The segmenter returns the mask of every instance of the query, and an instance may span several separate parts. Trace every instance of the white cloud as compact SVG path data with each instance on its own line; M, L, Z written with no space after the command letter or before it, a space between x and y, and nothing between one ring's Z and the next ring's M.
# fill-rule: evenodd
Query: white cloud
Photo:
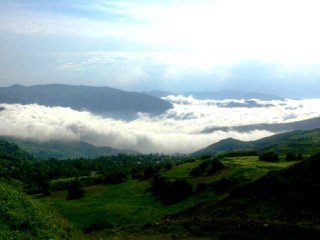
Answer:
M176 97L171 96L166 98L174 103L174 108L161 115L156 117L140 114L137 119L130 121L125 121L94 115L88 112L79 112L69 108L55 107L47 107L36 105L0 104L1 111L0 118L0 135L6 135L24 138L31 138L43 141L55 139L82 140L96 145L113 147L121 149L134 149L145 153L152 152L162 152L166 153L183 152L188 153L199 149L225 138L231 137L243 140L253 140L274 134L267 131L255 131L243 133L232 131L217 131L208 134L200 133L205 127L234 126L258 123L276 123L296 121L320 116L320 111L318 107L320 103L320 99L272 101L263 101L255 100L260 104L266 104L270 107L250 108L231 108L223 107L223 104L237 100L228 100L220 101L206 100L202 101L187 97L180 96ZM243 100L237 101L244 104Z
M242 1L232 0L221 0L215 1L206 0L197 2L191 1L156 2L152 1L101 1L60 3L59 7L65 11L51 10L47 2L40 4L45 10L38 7L39 3L27 4L4 4L1 13L0 28L20 33L58 35L68 37L74 35L87 38L112 38L123 39L153 46L154 49L168 47L175 51L179 49L193 56L191 62L197 66L206 67L208 63L231 61L238 61L242 59L258 59L266 61L279 61L286 64L291 63L319 62L320 50L318 46L320 35L317 30L320 17L317 11L319 7L319 2L315 0L287 0L279 1L273 0L263 1L247 0ZM94 16L102 13L102 17L98 18ZM180 58L181 64L187 60ZM78 13L79 8L83 10L82 14Z

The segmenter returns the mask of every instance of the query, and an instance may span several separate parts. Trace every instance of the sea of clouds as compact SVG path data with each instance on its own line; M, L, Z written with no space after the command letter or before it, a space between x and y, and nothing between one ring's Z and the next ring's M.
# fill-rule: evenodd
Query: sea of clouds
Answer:
M161 115L155 116L139 113L136 119L127 121L94 114L87 111L77 111L69 108L59 107L48 107L35 104L26 105L16 104L0 104L0 135L12 136L27 139L34 139L39 141L60 140L84 141L97 146L108 146L120 149L131 149L146 153L156 152L161 153L189 153L200 149L218 141L230 137L246 141L259 139L275 133L263 130L256 130L248 132L226 131L221 130L208 133L201 132L207 128L237 126L262 123L283 123L303 120L320 116L320 99L314 99L294 100L290 99L266 101L254 100L249 101L243 100L197 100L192 97L176 96L168 96L163 99L172 102L174 107Z

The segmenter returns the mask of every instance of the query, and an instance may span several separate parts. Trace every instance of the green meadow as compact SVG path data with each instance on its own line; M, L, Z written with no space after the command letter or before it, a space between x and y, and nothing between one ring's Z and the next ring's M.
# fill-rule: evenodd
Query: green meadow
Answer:
M80 229L85 232L94 228L94 233L87 234L90 236L100 231L104 232L105 239L116 234L124 234L131 229L141 229L149 224L154 224L167 216L190 208L204 202L214 202L219 200L228 195L228 192L217 193L208 187L200 193L195 193L198 185L201 184L208 186L217 182L222 179L231 179L240 184L253 181L273 170L283 169L296 163L296 161L287 162L282 159L280 162L272 163L259 161L257 156L246 156L244 157L228 157L223 159L224 169L212 175L191 176L190 171L200 165L204 160L194 160L175 165L172 169L166 171L162 169L161 175L170 179L181 179L185 180L192 185L193 190L193 194L182 202L170 205L165 205L155 198L149 190L151 186L151 180L134 180L130 179L123 183L117 184L96 185L83 188L85 193L83 198L74 200L66 200L67 196L67 191L54 192L49 196L40 200L56 208L58 212L72 223L75 227ZM62 179L66 181L69 179Z

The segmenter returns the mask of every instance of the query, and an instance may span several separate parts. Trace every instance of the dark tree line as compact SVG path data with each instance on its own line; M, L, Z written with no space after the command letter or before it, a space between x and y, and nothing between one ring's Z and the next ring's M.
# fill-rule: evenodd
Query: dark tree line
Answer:
M66 190L70 187L71 182L56 182L52 183L52 180L67 178L77 178L81 187L98 184L115 184L123 182L129 178L136 179L147 179L152 177L155 173L161 169L169 169L173 165L186 159L186 156L170 156L157 154L139 155L132 155L120 154L113 156L103 156L92 159L88 158L84 158L64 160L51 159L47 160L39 160L35 159L30 155L21 150L15 145L9 143L0 145L0 177L6 179L15 179L23 183L24 191L30 194L41 193L47 196L51 191Z

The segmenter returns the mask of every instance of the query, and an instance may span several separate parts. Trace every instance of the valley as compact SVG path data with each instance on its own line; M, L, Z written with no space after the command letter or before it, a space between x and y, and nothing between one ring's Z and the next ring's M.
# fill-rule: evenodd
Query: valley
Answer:
M194 0L157 1L153 0L74 0L68 1L0 0L0 240L320 240L320 66L319 1L311 0L280 1Z
M231 148L223 147L224 151L217 151L213 154L174 156L159 155L155 154L147 155L138 154L134 155L121 154L94 158L81 158L69 160L39 160L15 145L2 140L0 145L2 177L1 182L11 185L14 189L20 186L21 191L27 192L31 200L53 210L73 227L72 234L77 234L80 239L207 239L236 239L240 231L250 239L261 238L270 239L300 239L301 234L306 234L311 239L316 239L319 235L317 224L319 217L316 213L310 218L303 215L301 211L309 211L311 196L306 195L300 200L300 185L308 184L315 187L304 189L311 192L319 183L313 175L299 176L315 169L312 164L317 164L318 155L312 156L317 151L317 144L313 145L307 144L297 147L302 138L317 142L320 135L319 130L292 132L288 134L282 134L252 142L249 149L245 144L233 149L234 141L222 141L223 145L229 144ZM277 152L278 161L260 160L262 152ZM294 207L294 211L290 213L285 210L278 198L285 200L285 205ZM28 235L29 230L18 227L16 230ZM10 235L13 228L9 226L6 234ZM300 219L304 225L297 224L295 218ZM79 192L70 192L73 187ZM295 197L286 197L285 192ZM283 184L289 184L286 191ZM267 226L268 234L265 230L263 225ZM54 239L61 239L57 234ZM297 159L298 153L302 156ZM234 208L239 210L229 211ZM293 219L292 213L296 214Z

